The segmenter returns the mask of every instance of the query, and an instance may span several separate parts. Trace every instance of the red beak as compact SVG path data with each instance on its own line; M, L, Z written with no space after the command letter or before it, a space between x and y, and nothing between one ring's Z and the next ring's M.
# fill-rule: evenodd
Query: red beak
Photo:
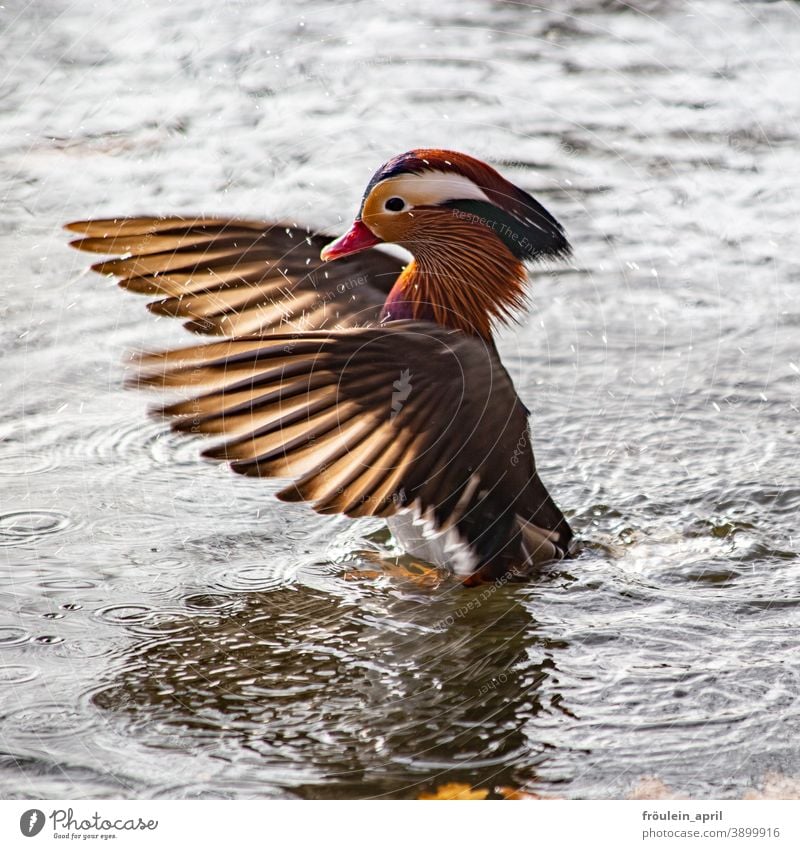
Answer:
M323 248L320 255L323 261L334 260L366 249L382 242L359 218L358 220L354 221L350 229L340 237Z

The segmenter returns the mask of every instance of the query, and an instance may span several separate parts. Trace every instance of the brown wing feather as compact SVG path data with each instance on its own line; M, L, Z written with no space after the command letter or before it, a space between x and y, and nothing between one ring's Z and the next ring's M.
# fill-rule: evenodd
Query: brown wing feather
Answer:
M311 501L319 512L343 512L352 516L388 516L411 504L430 517L437 528L455 525L486 563L520 556L523 547L536 543L539 551L555 552L567 526L557 508L545 517L532 500L541 494L528 445L526 414L494 349L478 339L425 322L392 322L384 326L340 332L324 331L241 338L141 357L141 384L184 389L197 397L162 408L178 430L220 434L227 440L205 452L207 456L228 461L236 472L252 476L296 478L278 496L289 501Z
M143 217L82 221L69 224L66 229L84 236L70 243L78 250L117 256L91 266L98 273L120 277L119 285L134 292L162 298L147 305L154 313L189 319L184 325L193 332L228 336L253 335L294 328L305 330L377 324L385 298L403 267L403 262L375 248L325 265L319 259L320 250L333 237L293 225L241 219L164 217Z

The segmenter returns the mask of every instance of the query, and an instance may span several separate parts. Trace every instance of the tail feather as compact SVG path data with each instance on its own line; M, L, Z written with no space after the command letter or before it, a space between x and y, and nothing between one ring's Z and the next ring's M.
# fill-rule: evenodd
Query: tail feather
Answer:
M534 473L517 505L517 516L527 544L537 547L537 542L547 548L547 544L555 547L557 551L554 555L556 559L569 555L574 534L567 520L550 495L538 474Z

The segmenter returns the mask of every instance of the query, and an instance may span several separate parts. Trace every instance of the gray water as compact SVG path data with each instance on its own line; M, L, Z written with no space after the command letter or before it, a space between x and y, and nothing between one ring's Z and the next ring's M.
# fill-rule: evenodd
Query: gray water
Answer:
M656 776L682 795L738 798L769 774L800 775L798 460L800 389L800 155L800 5L792 2L554 0L539 7L497 2L228 3L194 0L163 4L6 0L0 11L0 352L0 794L4 797L413 797L446 781L525 787L547 796L624 797L644 776ZM417 146L447 146L480 156L537 196L564 222L576 250L574 262L534 273L532 311L501 337L501 351L533 418L540 471L583 540L583 554L530 584L476 590L366 572L388 543L380 521L350 522L274 501L275 484L244 479L199 460L199 446L146 417L147 396L123 390L125 350L186 343L183 329L146 313L141 299L86 271L88 257L69 251L61 224L77 218L139 213L202 212L286 217L339 231L351 219L368 176L390 155Z

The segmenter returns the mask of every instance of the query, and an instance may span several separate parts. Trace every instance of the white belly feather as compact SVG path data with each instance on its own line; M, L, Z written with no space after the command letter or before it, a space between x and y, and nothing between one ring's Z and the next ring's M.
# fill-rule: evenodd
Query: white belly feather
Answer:
M451 569L457 576L466 577L474 572L478 564L478 559L454 526L442 531L437 531L429 520L424 519L417 510L407 509L387 518L387 523L396 541L408 554L439 567Z

